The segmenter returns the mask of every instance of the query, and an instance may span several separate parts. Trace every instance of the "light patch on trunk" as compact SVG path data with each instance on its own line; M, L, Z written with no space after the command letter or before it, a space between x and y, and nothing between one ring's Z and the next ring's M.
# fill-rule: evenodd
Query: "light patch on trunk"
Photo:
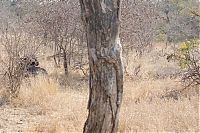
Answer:
M111 55L113 58L117 58L117 57L122 55L122 47L120 42L120 38L119 37L114 41L114 45L111 51Z
M109 54L109 49L107 48L101 48L101 56L104 57L108 56Z
M122 47L119 36L115 41L116 41L115 49L118 51L122 52Z
M105 0L102 0L101 3L101 8L103 13L107 13L106 9L107 10L112 11L112 9L106 5Z
M94 62L96 62L97 61L96 50L97 49L91 48L90 47L89 52Z
M106 13L106 4L104 2L106 1L102 0L101 3L102 12L105 13Z

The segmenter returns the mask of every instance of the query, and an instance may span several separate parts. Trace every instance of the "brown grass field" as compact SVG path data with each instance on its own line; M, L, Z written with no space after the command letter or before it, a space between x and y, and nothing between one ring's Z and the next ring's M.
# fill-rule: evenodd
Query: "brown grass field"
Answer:
M145 54L140 58L135 58L129 57L129 63L126 69L128 73L125 77L123 102L121 110L120 119L119 132L200 132L199 121L199 87L192 87L185 90L180 94L173 93L183 88L183 87L178 78L173 79L168 77L162 78L157 77L158 73L164 73L159 71L169 67L177 68L176 63L166 61L165 57L157 56L163 52L158 46L152 51ZM19 93L19 97L7 105L0 106L0 132L49 132L53 133L68 132L82 132L83 126L87 116L88 83L87 77L83 77L82 72L76 71L71 71L69 78L64 78L62 72L63 70L59 68L54 68L53 61L40 60L42 66L47 69L50 76L48 78L42 77L34 78L29 81L24 82ZM141 65L141 70L136 78L133 75L133 68L139 64ZM0 88L0 96L3 97L4 93L4 89ZM177 96L179 100L175 100Z

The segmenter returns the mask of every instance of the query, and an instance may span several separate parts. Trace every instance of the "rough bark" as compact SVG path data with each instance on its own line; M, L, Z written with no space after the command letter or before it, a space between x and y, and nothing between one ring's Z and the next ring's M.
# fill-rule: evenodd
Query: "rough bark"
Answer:
M63 63L65 75L68 76L68 63L67 58L67 54L63 49Z
M88 50L90 70L90 83L89 90L90 92L89 97L88 108L89 112L88 117L85 123L84 130L85 133L89 133L116 132L118 127L119 112L122 99L123 87L123 67L121 55L122 50L119 37L120 13L120 0L80 0L81 9L82 13L82 17L86 30L86 35L88 46Z

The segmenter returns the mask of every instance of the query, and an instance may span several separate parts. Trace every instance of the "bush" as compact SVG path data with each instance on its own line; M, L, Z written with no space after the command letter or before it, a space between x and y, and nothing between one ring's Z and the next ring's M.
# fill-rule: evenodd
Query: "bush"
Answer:
M200 46L200 40L198 39L191 39L193 40L188 40L180 44L180 46L175 53L169 55L167 58L168 61L172 59L173 59L178 62L178 64L183 71L183 74L182 79L187 86L196 85L200 85L200 50L199 52Z

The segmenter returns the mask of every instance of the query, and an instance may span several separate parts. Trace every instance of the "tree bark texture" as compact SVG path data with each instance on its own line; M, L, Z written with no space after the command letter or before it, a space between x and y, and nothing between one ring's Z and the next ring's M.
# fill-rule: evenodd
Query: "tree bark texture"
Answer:
M68 76L68 63L67 58L67 54L63 49L63 63L65 74L65 76Z
M90 69L90 78L89 95L88 108L89 112L88 117L85 123L84 130L85 133L101 133L108 132L110 133L117 132L119 115L120 107L122 99L123 87L123 72L122 53L122 49L119 37L120 17L120 0L80 0L81 9L82 13L82 17L86 30L86 35L88 47L88 53Z

